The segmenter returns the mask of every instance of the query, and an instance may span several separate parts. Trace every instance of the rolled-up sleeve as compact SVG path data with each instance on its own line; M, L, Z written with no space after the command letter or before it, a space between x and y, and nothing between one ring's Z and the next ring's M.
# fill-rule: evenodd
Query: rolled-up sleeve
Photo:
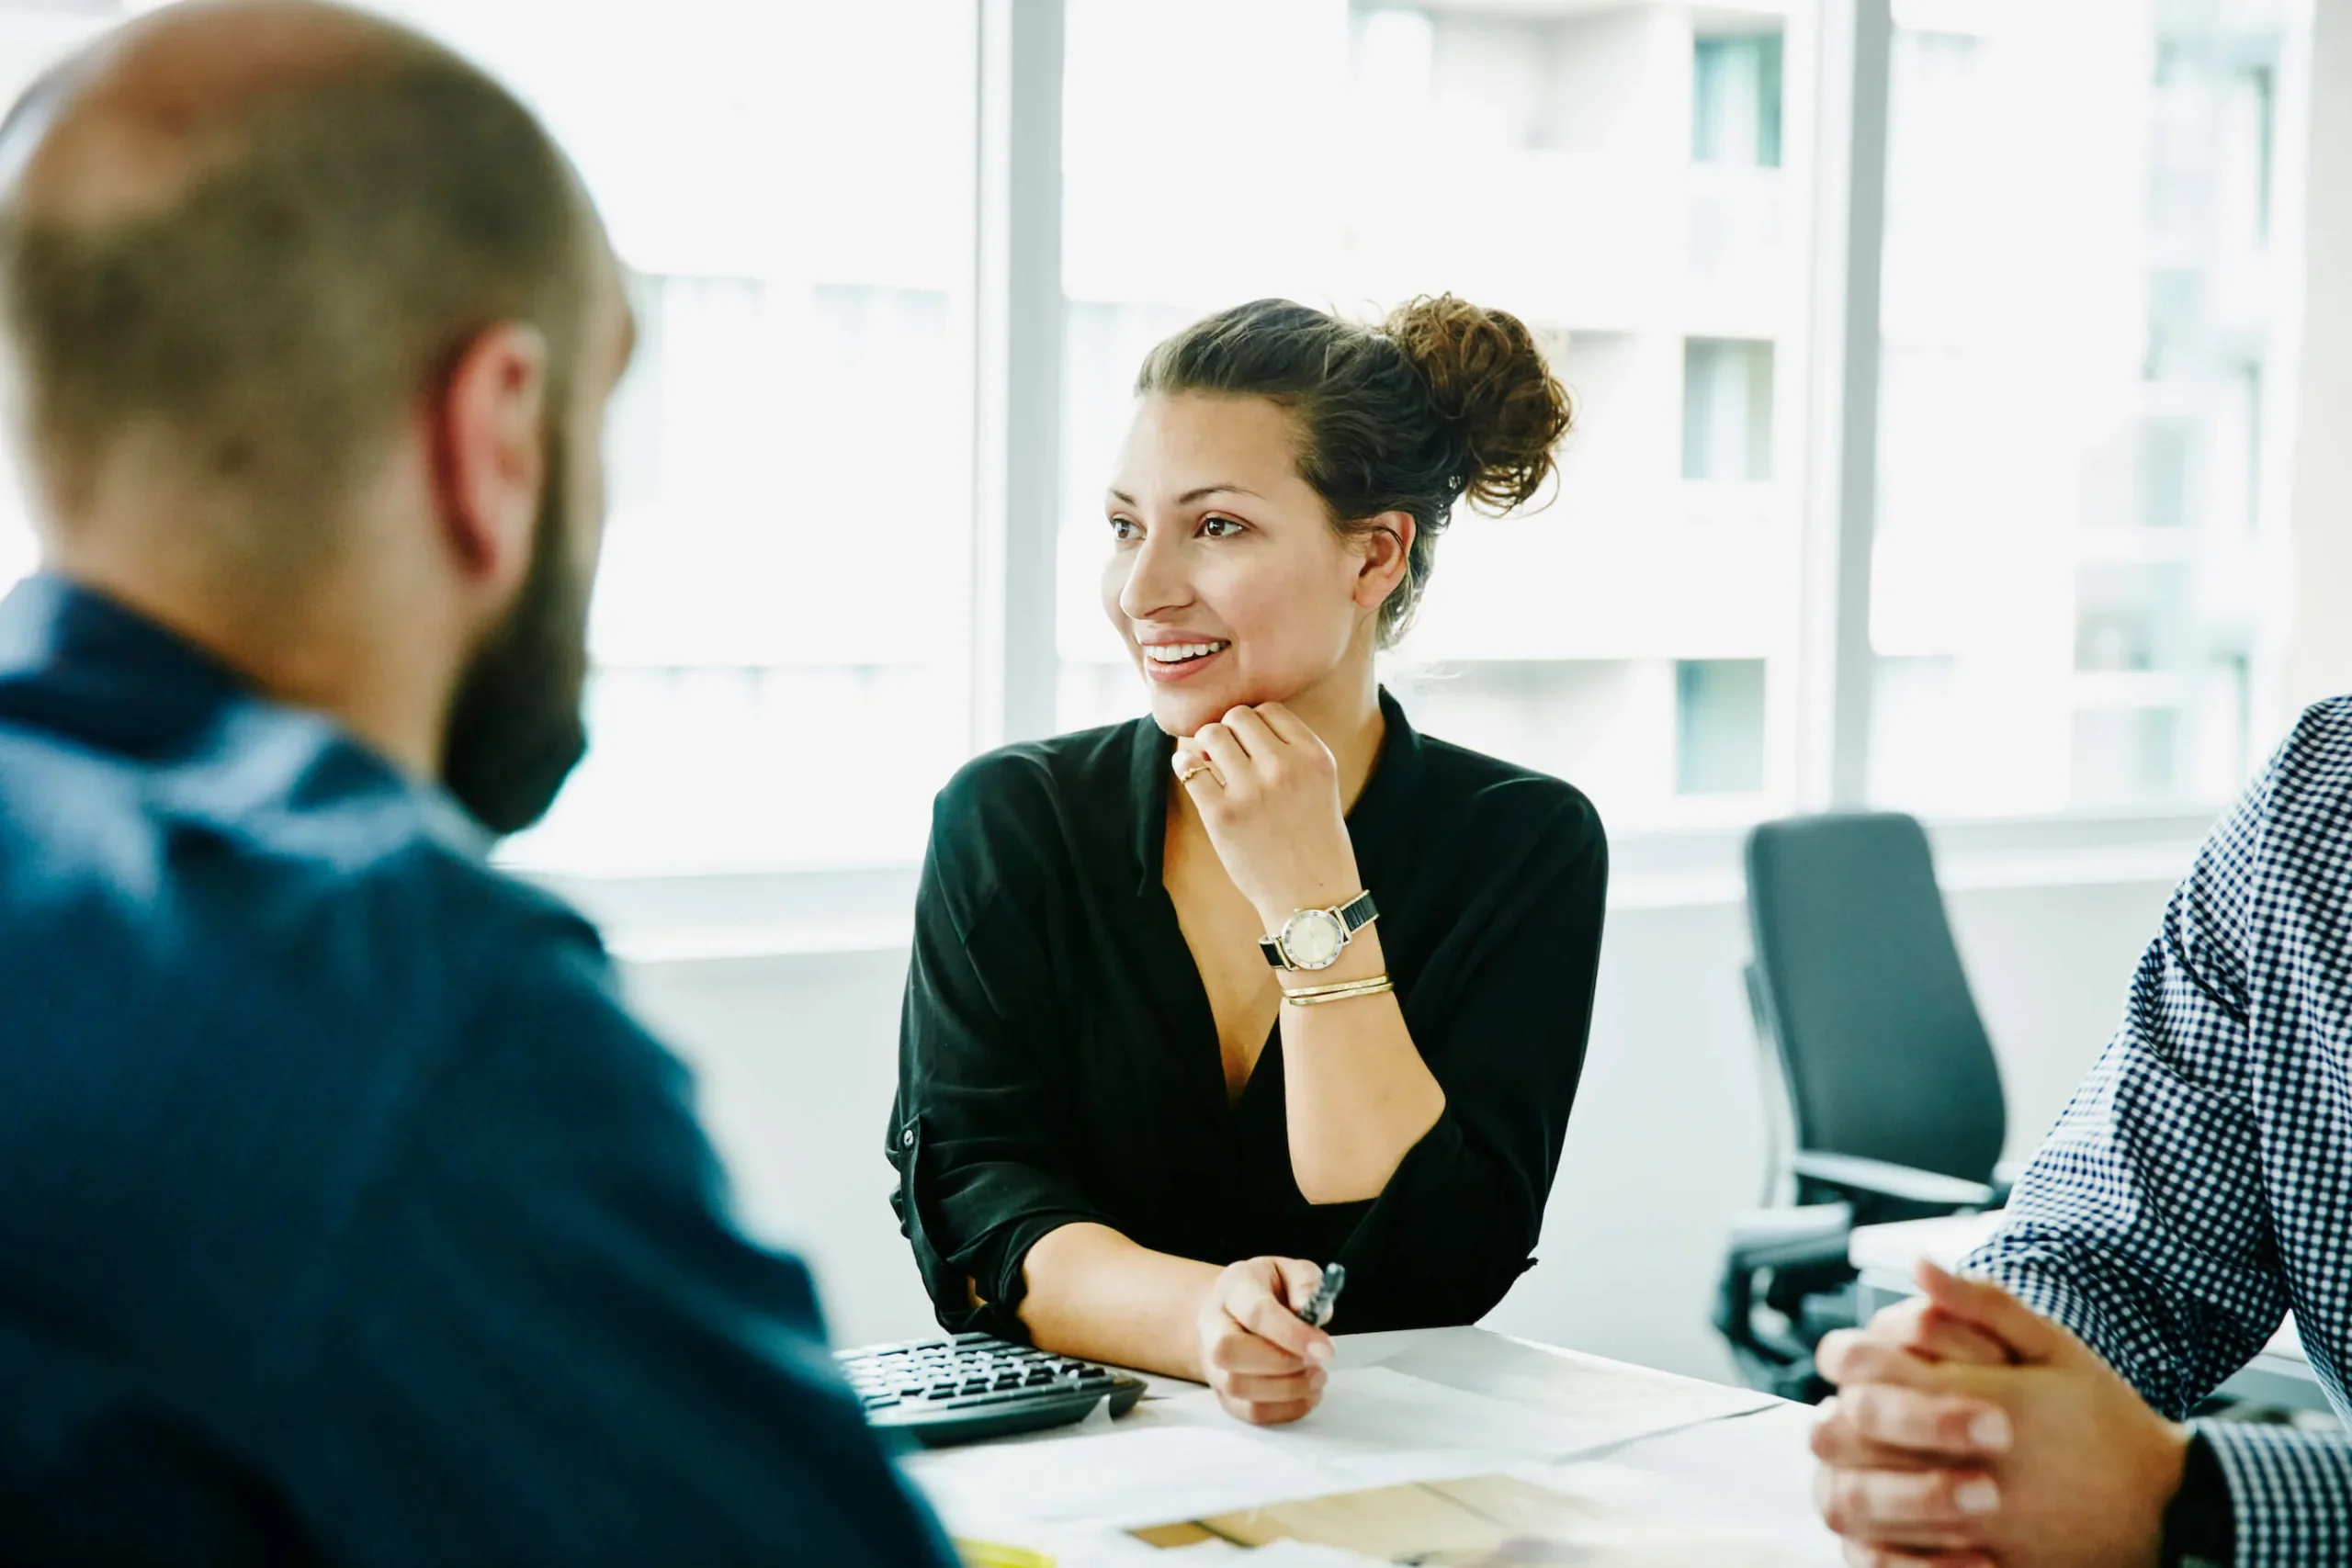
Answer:
M2255 1116L2245 1096L2248 1020L2245 956L2249 904L2267 791L2259 784L2208 840L2138 967L2119 1031L2018 1184L2000 1231L1970 1261L1971 1269L1995 1279L2082 1337L2158 1409L2178 1418L2250 1359L2282 1322L2289 1302L2276 1255Z
M1016 1314L1025 1292L1023 1268L1029 1248L1049 1231L1077 1221L1112 1224L1088 1199L1068 1168L1067 1111L1051 1090L1044 1057L1060 1025L1053 998L1051 956L1036 919L993 882L978 861L979 829L952 790L942 797L917 900L910 966L901 1021L899 1085L889 1125L889 1156L899 1178L892 1200L941 1325L954 1332L978 1328L1019 1340L1027 1335Z
M1495 1306L1531 1263L1582 1070L1597 979L1608 873L1606 843L1598 817L1579 795L1492 910L1476 957L1446 989L1454 1000L1442 1017L1422 1018L1408 1008L1417 1046L1445 1093L1446 1108L1369 1204L1338 1256L1349 1271L1343 1325L1353 1333L1436 1323L1471 1324Z

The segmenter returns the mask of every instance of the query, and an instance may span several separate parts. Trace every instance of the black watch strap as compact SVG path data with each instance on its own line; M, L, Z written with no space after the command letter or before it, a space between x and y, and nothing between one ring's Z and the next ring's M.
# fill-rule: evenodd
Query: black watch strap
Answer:
M2186 1458L2181 1485L2165 1512L2161 1561L2165 1568L2225 1568L2235 1561L2235 1537L2233 1501L2227 1479L2217 1456L2201 1433L2192 1434Z
M1341 922L1345 933L1349 938L1378 918L1378 911L1371 892L1367 889L1347 904L1336 908L1334 912ZM1279 969L1291 968L1276 937L1264 937L1260 940L1261 949L1270 966Z

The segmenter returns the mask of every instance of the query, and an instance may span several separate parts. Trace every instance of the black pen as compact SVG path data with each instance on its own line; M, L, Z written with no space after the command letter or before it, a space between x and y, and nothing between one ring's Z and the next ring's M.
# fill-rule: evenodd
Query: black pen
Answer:
M1310 1325L1320 1329L1331 1320L1339 1296L1346 1281L1346 1271L1343 1266L1334 1262L1324 1268L1317 1286L1307 1303L1298 1311L1298 1315Z

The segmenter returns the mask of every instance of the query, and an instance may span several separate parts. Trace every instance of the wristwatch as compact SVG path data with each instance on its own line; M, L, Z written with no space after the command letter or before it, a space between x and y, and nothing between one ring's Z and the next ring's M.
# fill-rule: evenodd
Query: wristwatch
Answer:
M1261 939L1260 946L1272 967L1293 971L1318 971L1336 964L1354 933L1378 918L1373 897L1367 890L1345 904L1327 908L1302 909L1290 916L1274 936Z
M2201 1433L2193 1434L2186 1457L2182 1483L2164 1515L2161 1559L2164 1568L2224 1568L2236 1559L2233 1501L2226 1476L2212 1448Z

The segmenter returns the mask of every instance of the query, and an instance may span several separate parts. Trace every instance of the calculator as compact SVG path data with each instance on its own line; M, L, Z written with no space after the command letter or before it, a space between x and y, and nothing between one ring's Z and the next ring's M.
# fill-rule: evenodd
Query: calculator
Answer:
M1146 1391L1142 1380L1114 1369L976 1333L838 1351L837 1361L872 1426L936 1448L1075 1423L1106 1402L1114 1417L1127 1413Z

